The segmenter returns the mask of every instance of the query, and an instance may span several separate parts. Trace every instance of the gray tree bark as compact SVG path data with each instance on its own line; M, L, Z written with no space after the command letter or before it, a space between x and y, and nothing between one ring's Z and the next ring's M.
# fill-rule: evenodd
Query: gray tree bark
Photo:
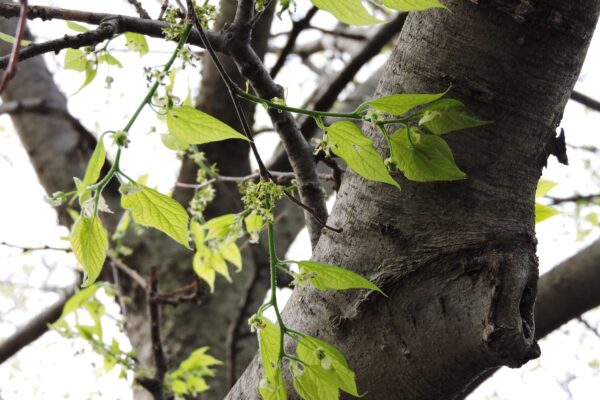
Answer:
M517 367L538 356L533 315L538 273L534 229L534 192L565 105L577 77L597 21L600 2L547 0L534 3L496 0L474 3L455 0L446 2L454 12L433 11L410 15L375 95L440 91L452 85L451 96L463 100L476 115L496 122L488 126L447 136L459 166L469 175L463 182L422 184L401 180L403 191L364 180L353 173L347 173L328 223L345 228L341 234L324 233L315 251L315 260L341 265L373 279L390 297L356 291L343 293L296 291L285 308L284 317L288 326L332 342L346 354L350 365L357 373L359 392L368 392L366 398L441 399L459 398L469 383L490 368L503 365ZM257 399L261 362L256 358L226 398L231 399ZM382 149L382 139L371 129L366 131Z

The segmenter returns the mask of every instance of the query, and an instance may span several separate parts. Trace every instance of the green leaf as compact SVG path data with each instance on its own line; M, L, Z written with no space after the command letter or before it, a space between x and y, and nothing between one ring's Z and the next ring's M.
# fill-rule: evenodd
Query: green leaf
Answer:
M79 92L83 89L93 81L97 75L97 64L93 62L89 61L86 66L85 72L86 74L85 79L81 87L75 93L75 94Z
M485 125L492 122L481 120L469 111L464 104L457 100L453 99L442 99L430 105L429 105L419 112L422 116L420 124L424 126L433 133L440 135L458 130Z
M100 137L89 161L86 170L84 177L81 183L78 188L77 195L79 195L85 191L87 187L97 182L99 178L106 159L106 152L102 137Z
M288 400L287 392L281 371L282 370L278 367L273 373L271 377L263 377L259 384L259 392L264 400Z
M347 269L337 266L310 261L291 261L301 266L301 273L308 273L313 276L309 280L311 285L317 289L322 290L335 290L356 289L363 288L377 291L384 294L376 285L358 274Z
M301 366L296 363L292 363L291 369L293 377L293 384L295 389L302 399L307 400L339 399L339 392L337 384L331 382L325 378L328 372L319 365L309 365Z
M383 4L388 7L401 11L420 11L429 9L434 8L441 8L449 10L447 7L436 0L383 0Z
M244 220L245 225L247 234L250 236L250 243L258 243L259 239L259 235L264 226L264 223L262 218L259 214L251 213Z
M214 291L214 286L216 277L216 273L210 264L205 261L205 259L200 251L195 253L193 260L193 268L197 275L202 279L209 285L211 293L215 292ZM205 248L204 249L211 251Z
M170 150L177 151L185 151L189 149L190 145L179 140L174 136L170 134L162 134L161 136L161 140L164 146Z
M98 56L98 62L101 63L105 63L109 65L113 65L118 67L121 68L123 67L120 61L113 56L109 53L108 52L104 52L104 53Z
M274 324L265 317L260 315L261 322L261 326L258 331L259 344L264 375L268 378L272 378L276 375L276 370L279 370L279 362L278 364L280 347L280 328ZM272 382L276 382L276 380L271 380Z
M551 190L558 185L558 183L548 180L541 178L538 182L535 198L538 198L544 196Z
M420 182L443 181L450 181L464 179L466 176L458 167L455 163L452 152L445 140L438 136L432 135L425 135L417 128L411 127L408 135L406 128L402 128L390 137L392 159L393 158L399 170L403 172L407 179Z
M87 32L90 30L86 27L82 25L72 21L67 21L66 23L69 28L74 31L82 33Z
M445 95L447 91L435 94L395 94L382 97L371 100L364 103L357 108L357 112L361 110L367 105L379 111L387 113L396 116L401 116L414 108L420 106L430 103L439 99Z
M15 37L5 33L0 32L0 40L11 44L15 44L16 40L16 38ZM22 39L20 43L21 46L25 46L30 45L31 41L23 39Z
M539 203L535 203L535 222L536 224L552 217L556 215L560 214L560 212L554 208Z
M359 396L356 385L354 372L350 369L344 356L337 348L326 342L311 336L304 336L298 341L296 352L301 361L310 366L314 367L313 371L318 371L321 382L337 385L340 389L354 396Z
M83 304L87 302L94 297L97 291L103 284L93 284L84 289L77 292L68 299L65 304L62 311L61 316L58 318L61 319L80 308Z
M193 144L201 144L229 139L239 139L248 141L247 138L226 124L211 116L192 107L187 106L183 106L178 108L170 110L166 117L167 126L171 134L184 143Z
M206 236L206 240L210 240L214 239L221 240L226 239L230 234L232 230L235 220L236 214L226 214L214 218L208 221L202 225L202 229L203 228L209 231Z
M95 216L94 217L80 216L74 223L70 237L70 241L73 252L76 258L81 265L85 273L85 278L83 283L83 287L89 286L96 280L100 273L106 257L106 253L108 249L108 235L99 217Z
M369 13L360 0L311 0L314 5L320 9L327 11L334 15L339 20L347 24L360 26L363 25L371 25L383 22Z
M148 44L145 36L141 34L130 32L125 33L126 44L127 48L131 50L139 53L141 58L148 53Z
M230 242L222 244L218 246L219 251L223 258L232 264L236 267L238 272L242 270L242 258L240 250L236 243L234 241L230 241Z
M72 49L70 48L66 50L64 60L65 68L77 71L82 72L86 71L88 65L87 56L84 52L78 49Z
M326 128L326 132L331 149L351 167L356 173L369 180L386 183L394 186L400 189L400 186L391 176L380 155L373 146L371 139L364 135L360 129L352 122L348 121L339 121Z
M140 185L121 197L121 204L123 208L131 210L134 221L138 224L143 226L155 228L165 233L178 242L187 248L190 248L188 241L188 229L189 217L185 209L175 200L168 196L164 195L153 189Z

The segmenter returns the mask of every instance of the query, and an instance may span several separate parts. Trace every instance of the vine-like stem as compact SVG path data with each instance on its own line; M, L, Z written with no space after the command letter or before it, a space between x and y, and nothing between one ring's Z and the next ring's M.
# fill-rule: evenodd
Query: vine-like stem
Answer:
M277 269L279 262L276 255L275 246L274 231L272 222L267 222L270 268L270 275L271 297L269 302L273 307L280 330L279 351L278 361L281 362L285 355L284 346L284 338L287 328L285 325L281 316L276 296L277 286Z

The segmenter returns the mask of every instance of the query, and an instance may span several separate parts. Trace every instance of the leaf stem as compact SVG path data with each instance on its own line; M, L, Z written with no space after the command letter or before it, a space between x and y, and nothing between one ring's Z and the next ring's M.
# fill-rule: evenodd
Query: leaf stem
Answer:
M157 79L148 92L139 106L123 130L125 132L129 132L134 123L145 106L150 103L154 95L160 84L160 79ZM167 73L170 69L176 59L179 52L187 41L193 26L192 24L186 24L180 40L175 50L172 55L163 68L163 73Z
M270 276L271 280L270 284L271 294L270 303L273 306L278 324L280 329L279 348L278 362L281 362L285 355L284 346L284 336L287 329L281 316L276 297L277 285L277 280L276 275L279 262L276 256L273 223L271 222L267 222L269 249L270 271Z

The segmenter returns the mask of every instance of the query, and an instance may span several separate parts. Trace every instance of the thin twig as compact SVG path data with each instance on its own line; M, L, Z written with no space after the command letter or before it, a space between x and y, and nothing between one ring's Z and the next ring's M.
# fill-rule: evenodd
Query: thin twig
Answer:
M162 0L162 2L159 14L157 18L158 20L162 20L167 9L169 5L169 0Z
M596 111L600 111L600 101L599 101L588 96L583 94L583 93L577 91L573 91L571 94L570 98L575 101L580 103Z
M284 65L289 55L293 50L295 46L297 39L302 31L310 26L310 21L318 11L318 7L312 7L303 18L298 21L294 21L292 29L289 34L289 36L286 44L282 50L277 61L270 71L271 78L275 78L281 69Z
M216 182L227 182L240 183L248 181L255 180L260 178L260 173L254 173L249 175L236 177L237 176L227 176L216 174L210 179L204 182L199 184L176 182L176 187L187 188L197 190ZM292 172L280 172L268 171L277 183L283 183L295 179L296 175ZM335 182L336 179L335 174L319 174L319 178L322 180ZM343 170L339 170L343 173Z
M160 303L158 300L158 281L156 275L156 270L154 267L151 272L150 283L149 289L147 293L150 321L152 347L155 366L154 380L157 385L151 393L155 400L164 400L164 381L167 370L167 361L162 342L160 331Z
M130 278L139 285L142 290L147 291L148 289L148 284L146 280L138 273L134 269L130 267L117 257L110 251L107 254L107 256L114 265L126 274Z
M144 8L141 3L137 0L127 0L136 10L139 16L143 19L151 19L150 15L148 13Z
M113 18L104 21L96 29L75 35L66 35L61 38L37 44L31 44L19 51L18 59L24 60L39 55L50 52L58 52L63 49L68 48L79 48L85 46L93 46L105 40L113 37L120 32L119 27L119 18ZM9 56L0 57L0 68L10 68L13 57Z
M0 81L0 94L3 93L7 83L12 77L16 71L20 56L19 52L25 29L27 17L27 0L20 0L20 13L15 36L15 41L13 45L9 60L8 65Z
M574 202L592 202L600 198L600 194L592 194L588 195L576 195L568 197L562 198L557 198L549 196L545 196L551 200L551 205L557 205L565 203Z

